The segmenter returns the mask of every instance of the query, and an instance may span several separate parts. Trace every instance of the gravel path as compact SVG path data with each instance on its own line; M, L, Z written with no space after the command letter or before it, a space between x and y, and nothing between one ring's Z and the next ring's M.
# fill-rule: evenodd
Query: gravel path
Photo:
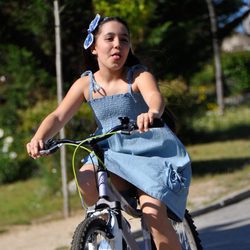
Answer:
M10 228L10 230L6 233L0 234L0 250L64 250L69 249L72 238L74 231L78 224L82 221L83 217L83 213L78 213L66 219L54 220L48 222L38 223L30 225L15 226ZM135 219L131 217L126 216L132 226L131 231L137 231L139 227L139 219Z
M59 250L68 249L70 245L73 233L77 225L82 221L83 215L79 213L69 218L41 223L23 226L16 226L12 228L8 233L0 234L0 249L5 250Z

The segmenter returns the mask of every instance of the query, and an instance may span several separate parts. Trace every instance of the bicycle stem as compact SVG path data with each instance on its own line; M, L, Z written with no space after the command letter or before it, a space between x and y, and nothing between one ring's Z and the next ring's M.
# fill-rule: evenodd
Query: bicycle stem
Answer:
M103 170L99 170L97 173L97 181L99 192L99 198L104 198L108 197L108 187L107 189L108 177L107 172Z

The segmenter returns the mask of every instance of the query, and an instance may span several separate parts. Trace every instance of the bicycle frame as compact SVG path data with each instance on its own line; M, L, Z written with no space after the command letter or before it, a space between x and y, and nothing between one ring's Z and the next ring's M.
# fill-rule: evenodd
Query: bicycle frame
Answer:
M96 175L99 198L96 204L92 207L88 208L87 212L87 216L98 216L106 214L108 217L107 223L110 225L111 232L114 237L113 245L114 249L121 249L122 243L123 238L130 249L139 250L138 244L132 234L131 235L130 226L128 222L121 212L122 210L133 217L140 218L141 223L141 227L143 235L144 249L147 250L151 250L151 238L150 233L144 221L141 211L136 209L131 206L108 179L107 171L102 164L101 160L102 156L99 149L95 147L94 150L95 153L98 157L98 163Z

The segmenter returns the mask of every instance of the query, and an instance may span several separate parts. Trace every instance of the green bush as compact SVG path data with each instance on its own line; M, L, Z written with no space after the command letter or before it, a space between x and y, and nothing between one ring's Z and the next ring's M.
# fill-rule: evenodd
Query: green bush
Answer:
M10 44L6 45L2 44L0 47L0 59L1 63L0 72L1 79L0 84L0 129L3 133L0 137L0 183L6 183L28 178L34 175L38 168L38 164L31 160L27 155L25 145L30 134L30 130L29 132L22 127L25 126L26 120L23 114L29 107L31 107L45 96L50 97L56 88L55 84L51 85L53 77L50 76L41 66L32 53L25 48L21 48L15 45ZM48 92L48 86L51 86Z
M249 72L250 66L250 51L243 51L241 52L231 52L223 53L221 58L223 74L224 88L225 95L231 96L229 95L243 94L250 91L250 76ZM204 85L208 86L215 85L214 68L213 64L206 64L202 70L194 74L190 80L190 86L197 86Z
M29 178L35 174L37 170L37 166L33 163L31 159L26 158L28 159L19 160L18 161L16 157L19 155L14 152L7 152L9 153L4 153L0 155L0 184L2 184L14 182L18 180L24 180Z
M223 73L226 87L228 88L228 94L233 94L231 95L244 93L250 90L250 76L249 72L250 66L250 52L248 51L241 51L243 52L238 52L224 53L222 56Z
M206 85L214 84L215 80L214 79L214 69L212 64L206 64L201 71L198 72L194 74L190 80L190 82L191 86L195 86Z
M183 79L175 79L171 81L160 82L160 90L164 97L167 106L173 113L175 117L176 127L176 132L178 136L182 141L186 143L192 141L192 129L191 122L194 117L197 116L206 109L205 103L206 99L205 100L200 97L198 93L192 93L190 92L186 83Z

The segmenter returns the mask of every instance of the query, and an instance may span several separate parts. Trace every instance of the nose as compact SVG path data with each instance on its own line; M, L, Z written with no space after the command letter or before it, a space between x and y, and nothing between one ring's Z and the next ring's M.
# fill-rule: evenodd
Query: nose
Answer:
M114 47L116 48L120 48L120 40L117 36L114 40Z

